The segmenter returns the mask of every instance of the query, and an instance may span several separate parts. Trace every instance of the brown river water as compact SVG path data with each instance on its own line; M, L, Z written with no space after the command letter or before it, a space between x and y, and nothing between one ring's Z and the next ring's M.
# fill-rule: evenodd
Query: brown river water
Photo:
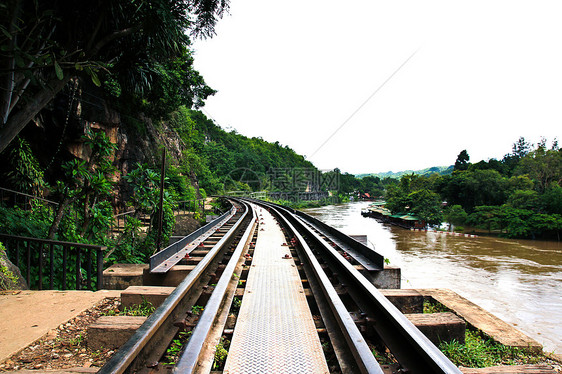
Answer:
M335 205L303 210L315 217L349 235L367 235L371 247L390 261L390 265L401 267L402 277L402 288L449 288L513 325L542 344L547 352L562 354L562 243L558 242L503 239L505 238L452 236L434 232L417 232L379 223L375 219L361 216L360 212L369 206L369 202L355 202L346 204Z

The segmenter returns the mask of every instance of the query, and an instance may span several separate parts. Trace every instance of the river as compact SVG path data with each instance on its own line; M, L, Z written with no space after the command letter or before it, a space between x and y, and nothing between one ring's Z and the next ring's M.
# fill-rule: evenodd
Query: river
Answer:
M390 264L402 268L402 288L449 288L513 325L542 344L546 352L562 353L562 243L556 242L506 239L502 238L452 236L434 232L417 232L379 223L375 219L361 216L360 211L368 207L369 202L355 202L303 210L347 234L367 235L371 246L379 253L390 260Z

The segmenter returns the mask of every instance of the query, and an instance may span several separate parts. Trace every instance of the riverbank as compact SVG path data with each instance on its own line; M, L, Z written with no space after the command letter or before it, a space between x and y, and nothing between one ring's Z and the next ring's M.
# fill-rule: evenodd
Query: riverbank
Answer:
M440 234L433 232L416 232L382 224L373 219L362 217L360 213L370 202L356 202L310 209L305 211L348 234L366 234L371 245L392 264L402 269L402 283L404 288L449 288L513 325L544 345L546 352L562 353L562 327L559 323L562 317L562 242L512 239L484 236L473 238Z

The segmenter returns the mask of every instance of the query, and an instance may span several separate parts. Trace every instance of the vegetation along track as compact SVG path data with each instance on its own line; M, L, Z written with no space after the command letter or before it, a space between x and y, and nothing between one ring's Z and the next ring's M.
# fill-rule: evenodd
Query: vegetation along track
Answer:
M259 232L259 224L256 212L257 206L267 210L274 216L282 230L291 254L289 258L298 268L330 372L359 373L382 373L383 369L377 360L392 364L393 372L428 373L461 373L458 369L371 284L359 271L366 267L382 267L382 259L367 252L356 242L349 242L349 238L306 215L272 204L254 200L230 199L236 211L218 231L226 232L159 308L154 312L134 335L100 371L101 373L142 372L156 371L163 365L171 365L177 373L205 372L222 370L229 342L236 327L236 313L243 301L245 280L250 271L255 240Z

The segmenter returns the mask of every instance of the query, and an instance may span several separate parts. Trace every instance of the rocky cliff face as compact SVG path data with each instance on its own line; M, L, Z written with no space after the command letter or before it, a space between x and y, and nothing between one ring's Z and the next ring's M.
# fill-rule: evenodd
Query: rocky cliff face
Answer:
M88 87L88 91L82 92L78 90L75 95L63 91L33 124L28 125L23 134L29 140L42 167L46 169L47 179L56 180L58 176L59 165L66 160L77 157L88 161L91 152L89 147L85 146L82 137L89 131L103 131L117 148L112 160L116 169L112 180L116 183L113 205L117 210L121 210L130 193L122 178L139 163L145 163L154 168L160 168L162 148L166 148L168 164L178 164L184 149L183 140L165 123L156 123L140 113L134 117L122 114L112 107L110 102L102 98L101 91L97 95L92 87Z
M3 247L0 242L0 290L20 290L29 289L21 274L19 269L9 260Z

